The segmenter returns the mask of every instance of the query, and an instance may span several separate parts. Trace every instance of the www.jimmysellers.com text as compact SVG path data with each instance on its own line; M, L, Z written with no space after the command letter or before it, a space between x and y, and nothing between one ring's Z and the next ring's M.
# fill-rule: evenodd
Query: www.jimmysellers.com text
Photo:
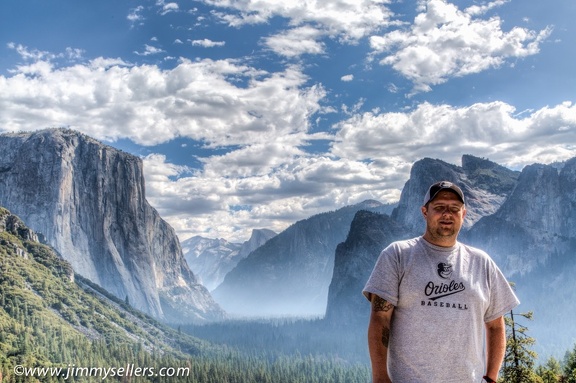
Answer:
M83 377L98 377L104 380L108 378L121 377L188 377L190 373L190 367L164 367L160 368L148 367L138 367L131 363L121 367L78 367L73 364L70 364L64 367L26 367L22 365L16 365L14 368L14 374L18 376L34 377L38 378L47 377L59 377L65 379Z

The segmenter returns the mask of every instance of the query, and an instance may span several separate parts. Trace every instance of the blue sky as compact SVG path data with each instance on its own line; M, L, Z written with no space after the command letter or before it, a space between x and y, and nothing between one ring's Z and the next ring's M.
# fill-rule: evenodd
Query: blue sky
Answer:
M270 0L137 1L103 0L9 0L0 2L0 132L39 130L48 127L70 127L143 158L148 200L177 231L182 240L194 235L240 241L247 239L252 228L268 228L279 232L297 220L371 198L390 203L398 199L413 162L428 156L459 165L462 154L481 156L517 170L533 162L550 163L576 157L576 26L576 3L570 0L547 2L532 0L457 1L327 0L288 1Z

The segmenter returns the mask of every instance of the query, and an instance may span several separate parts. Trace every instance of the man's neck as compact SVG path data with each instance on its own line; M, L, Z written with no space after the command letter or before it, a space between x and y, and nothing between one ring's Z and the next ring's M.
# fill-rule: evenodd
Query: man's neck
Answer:
M457 236L443 237L432 236L429 232L425 232L423 236L423 240L424 239L431 244L441 247L452 247L456 245L457 241Z

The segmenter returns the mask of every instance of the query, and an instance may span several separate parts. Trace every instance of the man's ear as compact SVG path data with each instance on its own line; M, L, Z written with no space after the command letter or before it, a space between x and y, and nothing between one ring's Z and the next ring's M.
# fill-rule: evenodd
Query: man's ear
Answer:
M421 209L422 214L425 219L427 216L427 208L426 206L422 206Z

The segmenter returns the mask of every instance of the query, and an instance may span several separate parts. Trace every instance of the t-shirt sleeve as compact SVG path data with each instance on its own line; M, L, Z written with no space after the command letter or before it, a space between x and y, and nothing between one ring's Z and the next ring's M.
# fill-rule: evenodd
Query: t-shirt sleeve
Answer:
M391 244L381 252L372 272L363 290L364 296L370 301L371 294L375 294L384 299L395 306L398 304L399 294L399 282L400 278L399 267L398 250L394 244Z
M490 290L490 295L489 304L484 316L484 320L486 323L498 318L516 307L520 302L513 291L509 283L495 263L492 263L492 269L489 276Z

